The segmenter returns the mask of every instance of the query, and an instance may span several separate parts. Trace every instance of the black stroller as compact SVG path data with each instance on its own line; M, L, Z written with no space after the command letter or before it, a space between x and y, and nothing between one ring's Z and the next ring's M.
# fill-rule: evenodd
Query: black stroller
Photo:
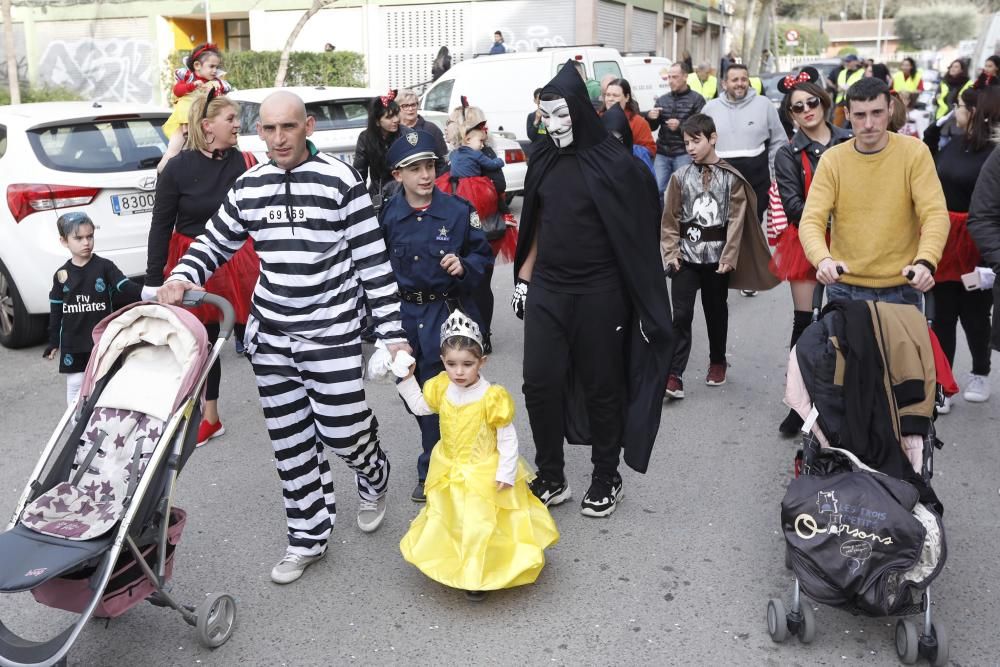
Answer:
M923 314L911 306L870 302L833 302L820 314L823 291L819 285L814 300L815 322L804 332L790 358L786 401L804 417L802 452L782 504L782 526L786 544L786 566L796 574L790 611L779 597L767 604L768 633L776 643L796 634L803 643L813 642L817 626L811 605L802 598L872 616L897 616L895 643L898 656L905 665L925 656L934 666L948 663L949 641L945 628L933 619L930 586L945 564L946 548L941 504L931 488L934 449L941 447L934 430L934 405L938 394L931 342L927 332L932 303ZM906 617L922 613L921 625Z
M0 665L7 667L66 665L66 656L90 617L114 618L146 600L157 606L174 608L197 632L198 640L212 649L229 640L237 618L234 598L224 594L208 595L197 608L181 604L165 589L173 571L174 553L186 520L185 511L172 505L175 480L194 449L201 412L200 404L207 375L233 329L235 311L225 299L202 292L187 292L184 305L212 304L224 314L219 338L210 346L203 325L185 309L144 302L119 310L101 322L94 332L95 345L78 401L66 411L49 440L0 539L0 593L30 592L40 604L80 614L72 625L47 641L37 642L21 638L0 622Z

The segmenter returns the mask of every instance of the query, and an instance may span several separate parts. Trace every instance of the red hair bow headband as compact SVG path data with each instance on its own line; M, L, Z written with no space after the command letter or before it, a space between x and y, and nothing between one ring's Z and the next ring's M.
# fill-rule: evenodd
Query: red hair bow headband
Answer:
M388 108L390 103L394 101L397 95L397 89L390 89L387 95L383 96L380 96L381 103L384 108Z
M811 82L812 78L807 71L802 71L797 76L787 75L783 80L783 85L786 90L789 90L799 83Z
M214 52L218 52L219 48L216 44L210 43L206 43L206 44L194 51L191 57L192 61L196 60L202 54L209 51Z

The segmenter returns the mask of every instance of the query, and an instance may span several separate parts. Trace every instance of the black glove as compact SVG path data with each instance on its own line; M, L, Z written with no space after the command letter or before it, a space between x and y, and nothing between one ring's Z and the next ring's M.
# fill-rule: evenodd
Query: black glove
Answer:
M525 306L529 282L519 278L515 281L515 287L511 299L511 306L515 315L522 320L524 319Z
M43 353L43 358L48 359L49 355L54 351L59 349L57 345L48 345L45 349Z

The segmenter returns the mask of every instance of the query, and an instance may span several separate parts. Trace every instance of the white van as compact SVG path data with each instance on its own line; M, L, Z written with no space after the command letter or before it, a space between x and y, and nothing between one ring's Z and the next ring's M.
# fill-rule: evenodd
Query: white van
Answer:
M646 112L655 106L655 100L670 91L668 79L669 68L672 63L667 57L645 56L624 56L624 77L630 84L633 96L637 101L642 112Z
M534 111L533 91L547 84L569 58L583 63L588 78L598 81L608 73L621 78L624 70L622 57L616 49L597 46L566 47L544 47L535 52L481 55L454 65L426 91L421 102L421 109L446 113L461 105L461 97L465 96L471 106L479 107L485 112L491 129L513 133L518 140L527 140L527 115Z

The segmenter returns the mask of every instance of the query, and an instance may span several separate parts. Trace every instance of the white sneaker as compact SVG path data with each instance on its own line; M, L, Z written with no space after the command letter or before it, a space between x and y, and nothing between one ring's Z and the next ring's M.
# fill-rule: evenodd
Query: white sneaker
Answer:
M951 397L945 396L942 401L937 403L937 413L940 415L945 415L951 412L952 406L952 402Z
M364 532L369 533L373 532L379 528L384 518L386 507L386 501L387 495L385 493L376 501L370 501L360 498L357 519L358 527Z
M991 391L989 377L985 375L970 374L963 395L966 401L977 403L985 402L989 399Z
M296 553L287 552L283 558L271 571L271 578L274 583L281 584L287 584L295 581L301 577L307 567L323 558L326 553L326 547L319 554L312 556L307 556Z

